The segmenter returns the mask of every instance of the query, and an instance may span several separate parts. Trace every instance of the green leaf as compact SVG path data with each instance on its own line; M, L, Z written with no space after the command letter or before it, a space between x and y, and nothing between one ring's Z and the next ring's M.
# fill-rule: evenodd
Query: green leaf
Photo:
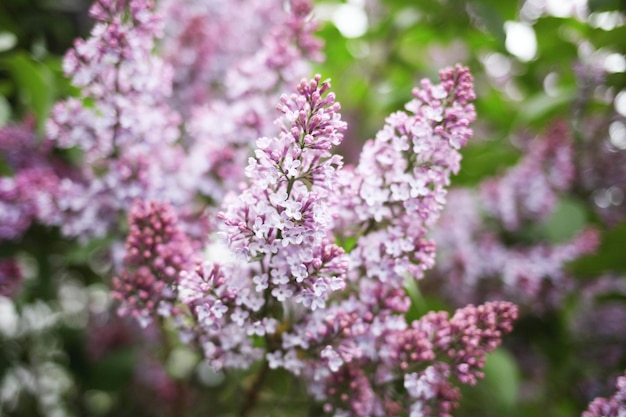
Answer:
M499 141L492 141L468 146L462 150L463 159L462 164L462 168L457 176L452 179L454 186L472 186L476 185L481 181L489 177L493 177L508 167L512 166L519 158L519 153L510 147Z
M11 108L9 103L4 96L0 96L0 127L4 126L9 120L11 115Z
M502 347L500 347L486 357L486 363L482 370L485 375L484 379L478 381L475 386L461 386L462 396L459 413L454 415L491 417L502 416L519 417L528 415L519 412L519 407L525 403L518 403L518 397L521 375L520 371L512 354Z
M491 34L498 40L501 45L504 45L506 35L504 31L504 20L498 10L497 10L491 5L484 2L475 1L470 3L473 10L482 21ZM505 1L500 3L506 3Z
M344 239L338 239L336 243L339 246L344 249L345 252L348 253L352 251L356 245L357 241L356 237L351 236Z
M92 367L89 380L89 388L107 391L114 391L118 390L130 380L133 373L136 362L136 355L134 350L126 348L115 351L106 356Z
M571 238L585 226L587 218L584 206L580 202L570 198L562 198L554 211L548 219L544 222L543 229L544 234L549 241L554 242L561 242Z
M542 91L529 98L520 106L520 110L518 114L518 123L523 126L529 123L541 123L559 114L567 114L567 108L573 101L577 93L575 88L561 89L556 95L549 95Z
M411 301L409 309L405 315L407 322L411 322L418 319L431 311L450 311L451 309L447 303L435 295L423 293L419 287L419 282L412 278L407 278L404 282L404 288Z
M491 393L491 397L495 406L503 411L511 410L515 407L518 397L520 374L517 364L513 355L503 348L499 348L487 356L486 362L483 371L485 374L484 383L487 387L487 391Z
M626 242L626 221L615 228L604 233L601 239L600 246L595 254L582 257L570 263L568 270L580 277L595 277L607 273L626 273L626 256L624 256L624 242Z
M606 11L619 10L626 10L626 6L624 2L620 0L589 0L588 3L589 11L593 13L594 12Z
M26 54L22 52L18 52L6 58L0 60L0 66L7 68L13 78L18 86L18 97L26 109L31 109L35 114L40 129L43 129L43 124L53 103L54 97L54 86L52 74L46 66L36 61Z

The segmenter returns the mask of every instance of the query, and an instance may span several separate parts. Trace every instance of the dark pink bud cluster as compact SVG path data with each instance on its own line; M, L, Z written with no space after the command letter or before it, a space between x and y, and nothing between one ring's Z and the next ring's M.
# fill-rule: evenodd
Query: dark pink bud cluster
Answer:
M305 331L283 335L283 347L287 353L282 356L276 353L268 354L271 368L280 366L307 377L312 394L325 404L324 409L333 415L366 416L428 415L446 417L457 406L460 395L456 383L473 385L481 378L486 354L493 351L501 342L504 335L512 330L512 324L517 318L517 306L507 302L491 302L476 307L471 305L456 311L451 318L446 312L431 312L408 326L401 317L357 310L358 302L353 300L328 310L327 314L319 313L319 320L309 325ZM312 356L301 358L297 366L291 353L294 346ZM405 391L397 392L397 381L403 381ZM319 356L312 355L318 350Z
M124 268L118 277L113 279L114 296L122 302L118 312L123 315L129 314L134 317L143 325L147 325L156 314L168 316L172 313L173 303L176 299L178 275L192 263L193 250L191 243L179 227L177 217L169 203L136 200L131 209L129 220L129 234L126 241L126 255L124 259Z
M438 335L434 342L435 346L449 357L453 366L451 370L458 380L465 384L474 385L478 379L483 376L480 370L484 365L486 353L492 352L501 342L503 335L512 331L512 324L517 319L518 313L517 307L513 304L508 302L490 302L477 306L469 305L461 309L457 310L449 322L449 336Z
M323 408L325 413L329 415L342 415L359 417L383 415L383 409L376 403L376 395L371 385L364 369L356 363L344 366L338 371L330 375L328 378L324 395L326 401Z

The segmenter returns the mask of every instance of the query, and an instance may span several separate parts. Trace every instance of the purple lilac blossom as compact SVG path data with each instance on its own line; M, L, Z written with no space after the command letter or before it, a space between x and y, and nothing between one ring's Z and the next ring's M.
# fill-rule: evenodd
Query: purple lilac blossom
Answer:
M434 232L439 249L437 265L431 281L434 286L443 286L442 292L457 305L494 299L509 299L534 309L543 309L556 306L573 288L573 281L564 268L567 263L594 251L598 245L598 232L593 229L583 229L567 241L556 243L539 242L508 245L502 240L502 233L514 233L522 231L531 224L544 220L555 211L561 192L569 190L574 179L573 150L569 133L562 123L557 123L548 132L531 143L527 154L518 164L499 176L484 181L479 193L466 189L455 189L450 192L448 204Z
M569 190L574 179L575 173L573 144L569 130L564 122L558 122L553 124L543 136L531 142L526 154L518 164L508 170L502 175L496 178L486 180L481 185L481 200L484 204L484 208L491 216L500 220L504 228L508 230L519 230L525 221L536 221L544 219L553 212L558 201L558 193Z
M360 165L347 173L339 172L339 186L331 196L339 210L335 216L334 231L344 239L357 236L356 247L351 254L350 282L339 298L305 316L294 317L293 323L281 336L280 348L270 349L266 356L270 368L284 368L305 379L313 397L322 402L326 413L338 416L377 416L428 413L447 417L459 398L459 391L450 381L452 377L462 384L473 384L480 376L485 354L499 344L502 334L511 331L511 323L517 316L516 307L510 303L489 303L478 307L468 306L449 318L446 313L432 313L410 324L403 317L410 304L402 285L406 276L421 277L421 271L432 264L433 244L425 239L426 228L433 223L442 207L450 173L458 171L460 156L457 149L466 142L471 132L468 126L475 115L469 100L474 98L470 75L464 67L441 71L442 84L435 86L424 80L423 89L413 91L416 99L407 106L414 114L397 113L388 119L388 124L375 141L367 143ZM416 258L409 257L414 251L422 262L415 271L408 268ZM397 393L397 381L404 381L406 392ZM389 188L396 189L400 195L389 200ZM421 191L411 194L413 185ZM371 196L380 193L379 200Z
M176 142L179 136L180 116L166 104L171 91L172 69L161 59L153 54L155 39L161 35L162 19L152 11L152 2L144 0L117 1L99 0L91 7L90 14L97 22L87 40L79 39L65 57L63 67L66 75L71 77L72 84L81 89L81 96L57 103L53 109L47 125L47 133L58 148L77 148L82 154L83 162L79 177L65 180L60 184L59 206L65 216L59 224L65 235L86 239L119 231L119 216L128 212L134 199L139 198L171 201L175 206L189 205L194 190L186 185L177 174L179 166L184 159L184 151Z
M225 194L234 189L244 178L243 168L257 138L275 136L278 132L277 126L270 122L274 119L273 108L283 91L310 74L309 61L319 58L321 43L312 36L317 25L310 19L312 4L307 0L292 0L286 3L289 7L285 10L282 1L262 2L256 0L235 2L221 8L219 13L210 5L198 17L216 24L208 26L223 33L223 38L216 39L209 33L200 35L194 41L211 50L210 56L197 57L195 64L202 66L211 65L212 72L205 76L215 77L210 85L201 86L194 82L194 94L204 91L205 98L186 111L189 115L186 125L188 135L184 140L190 142L189 161L183 169L192 177L198 178L198 190L219 205ZM249 13L254 21L240 18L240 7L253 8L256 13ZM231 43L239 44L228 52L239 51L238 56L229 56L224 49ZM250 26L250 31L242 35L242 29ZM238 25L232 26L232 19L237 19ZM186 94L174 90L174 94ZM221 70L222 65L229 67Z
M113 295L122 302L118 312L122 315L132 315L144 328L158 315L166 317L178 312L174 304L177 297L178 286L177 285L180 272L189 268L193 263L194 253L192 243L179 227L176 215L168 203L137 200L133 203L129 217L129 234L126 241L126 254L124 260L124 267L118 277L113 279Z
M333 208L328 202L341 161L339 156L331 154L330 150L341 142L345 124L340 117L333 93L328 92L331 84L317 76L309 81L301 81L295 94L282 96L277 108L283 115L277 122L281 132L274 138L258 138L255 156L250 158L246 171L249 181L239 195L231 194L224 202L224 210L219 216L224 225L222 233L232 252L238 256L239 262L204 262L194 270L181 274L180 298L193 314L192 324L179 317L183 338L196 338L213 365L217 367L244 367L263 357L263 350L253 347L251 337L275 334L281 315L291 311L324 309L331 293L344 288L344 277L347 267L344 251L333 243L330 236Z
M56 203L64 178L69 178L72 174L71 169L59 159L52 155L52 141L45 140L39 141L36 135L34 121L27 120L19 125L9 125L0 129L0 150L2 155L1 160L9 172L5 175L0 175L0 240L10 239L14 240L19 239L32 223L37 222L48 225L54 225L59 223L61 214Z
M320 60L321 42L312 36L317 24L310 18L312 3L308 0L217 0L211 1L191 0L185 1L167 0L159 3L159 9L165 17L165 36L161 47L164 58L174 69L173 97L183 114L188 114L191 108L220 100L232 100L243 95L252 96L256 94L277 93L279 87L296 82L308 72L307 59ZM245 7L246 13L241 12Z
M240 195L225 199L226 210L219 214L226 226L224 232L231 250L245 260L259 263L259 278L262 289L280 302L292 297L298 303L313 310L324 307L330 293L343 288L343 277L346 265L342 250L329 240L334 208L329 203L329 196L333 191L338 169L342 166L342 158L329 152L341 142L345 123L340 119L339 107L332 92L327 94L330 84L317 75L313 80L300 82L296 94L282 96L278 109L284 116L277 121L282 130L276 138L258 138L255 158L250 158L246 171L251 183Z
M306 327L296 327L297 332L283 334L283 347L287 354L270 354L270 367L283 367L305 378L312 396L324 404L325 411L330 415L361 416L419 415L448 416L460 397L458 389L453 382L472 385L483 376L480 370L484 364L486 353L493 351L501 341L501 337L512 330L512 322L517 318L517 309L512 303L494 302L475 307L471 305L459 310L450 318L446 312L432 312L408 325L403 316L384 314L352 300L329 309L326 315L317 312ZM402 381L406 391L398 391L398 381Z
M179 299L189 310L192 316L174 315L174 321L184 342L193 342L200 347L205 357L215 369L230 368L246 368L263 357L263 349L253 346L253 337L274 333L278 324L276 319L262 316L261 310L265 304L262 292L257 291L258 286L241 265L225 263L223 266L215 262L204 262L198 264L195 269L182 272L180 276Z
M404 317L410 303L402 287L405 278L419 279L433 265L434 243L425 236L444 206L451 175L459 170L460 152L471 135L470 123L475 119L472 79L466 67L442 70L440 85L424 80L404 112L393 113L376 139L367 143L358 166L341 175L342 159L330 151L342 141L345 126L329 84L319 77L299 83L296 94L281 96L278 110L283 114L274 127L267 125L267 99L306 70L305 59L317 55L320 44L311 36L310 3L304 0L289 1L291 14L275 18L258 51L223 70L225 96L205 109L193 106L188 113L205 123L224 119L232 123L213 136L211 145L199 145L202 129L189 122L190 138L183 138L181 116L171 108L178 98L186 102L187 92L176 91L173 64L154 56L155 39L161 37L161 22L147 0L97 0L90 13L98 22L89 40L79 40L65 58L64 69L84 95L57 104L48 125L48 134L59 148L78 148L86 161L77 175L59 180L59 203L65 217L54 219L66 235L87 238L119 231L119 214L129 214L129 227L123 271L113 280L114 296L121 301L120 314L133 316L144 326L159 316L171 317L186 342L197 342L214 367L242 368L264 358L270 368L283 367L309 381L311 394L324 404L324 410L337 416L432 415L449 416L459 399L459 389L452 383L476 384L487 353L494 350L517 316L516 306L502 301L466 307L449 316L445 313L431 313L409 324ZM174 206L191 220L196 208L189 208L198 192L221 202L223 191L242 178L236 168L250 143L249 138L257 136L255 155L244 170L249 182L225 199L220 217L229 246L244 262L195 262L194 245L180 226ZM174 383L161 368L146 362L137 368L161 397L173 397ZM214 151L224 137L230 146L188 179L180 166ZM333 230L341 242L354 237L356 245L349 257L334 242ZM195 181L208 174L223 182L221 191ZM207 63L190 58L202 68L188 76L207 82L200 73ZM202 106L207 98L200 94L190 100ZM39 212L33 217L52 218ZM246 134L232 138L246 127Z
M461 157L458 149L465 145L472 133L469 126L475 119L475 110L470 101L475 99L471 76L467 68L459 66L440 71L441 84L433 85L429 80L423 80L420 88L413 91L414 99L405 105L407 112L397 112L388 117L386 126L376 135L376 139L365 143L358 166L353 170L344 169L338 180L342 191L337 193L340 217L334 229L341 239L356 238L356 246L350 254L353 267L349 276L354 281L369 279L391 288L400 288L406 277L421 278L424 271L434 265L434 244L426 235L427 229L433 225L442 210L451 175L459 170Z

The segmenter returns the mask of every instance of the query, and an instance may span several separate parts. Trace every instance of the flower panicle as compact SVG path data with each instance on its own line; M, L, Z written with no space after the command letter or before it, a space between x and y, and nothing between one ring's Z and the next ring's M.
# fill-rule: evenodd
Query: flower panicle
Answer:
M457 407L460 396L458 385L474 385L481 377L486 355L494 350L502 341L504 335L512 331L512 325L518 316L518 308L510 302L490 302L476 306L470 305L457 311L451 316L446 312L431 312L408 325L399 317L372 314L370 309L361 311L354 300L332 307L326 314L318 312L318 319L296 332L283 336L283 354L271 353L271 363L307 377L313 392L328 414L358 416L410 414L449 417L452 410ZM294 345L308 352L295 362L292 354ZM403 381L404 391L398 391L398 381Z
M331 85L319 75L308 81L302 81L291 96L282 96L277 109L284 115L277 121L282 127L277 137L257 139L255 157L250 158L246 171L251 183L238 197L234 197L220 215L225 225L224 233L232 251L248 260L260 262L262 282L258 287L259 291L267 291L281 303L290 297L307 307L314 309L323 307L330 293L343 287L343 277L347 268L347 261L343 260L343 250L329 240L333 209L327 199L334 186L337 172L341 165L341 158L330 153L330 147L340 143L346 126L338 112L339 106L334 100L334 95L327 92Z
M129 215L129 233L126 240L126 254L124 258L124 267L118 276L113 279L113 296L122 302L118 314L134 316L144 327L158 315L169 316L175 309L174 304L177 297L177 285L180 273L192 266L194 255L192 243L180 228L177 216L170 204L156 201L144 201L139 199L134 202Z
M356 248L351 252L352 263L358 267L354 280L366 276L396 287L401 287L407 275L419 280L425 271L434 265L434 243L426 237L427 231L437 220L445 202L451 175L459 170L461 156L458 149L465 145L472 134L470 126L477 116L471 102L475 97L472 77L467 68L456 66L441 71L439 85L424 79L413 92L414 98L405 106L407 110L394 113L387 118L385 126L377 133L376 137L365 144L358 164L354 170L344 170L339 179L342 189L338 194L339 218L335 224L336 233L344 238L352 236L357 238Z

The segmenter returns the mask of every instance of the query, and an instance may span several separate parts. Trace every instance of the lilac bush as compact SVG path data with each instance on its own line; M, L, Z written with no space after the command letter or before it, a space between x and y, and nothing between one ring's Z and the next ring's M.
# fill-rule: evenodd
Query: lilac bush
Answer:
M76 358L63 353L56 329L87 329L83 362L93 364L128 348L136 365L129 382L131 397L157 414L190 415L204 393L197 386L202 365L215 398L230 398L231 404L205 414L254 415L283 394L274 382L281 379L300 388L299 396L309 413L339 417L400 416L451 416L462 402L462 393L483 378L488 355L497 350L522 313L559 308L578 288L565 265L599 247L597 230L589 228L558 244L507 245L506 234L522 233L531 223L545 221L557 208L561 194L572 190L577 179L574 145L564 124L559 124L528 145L523 159L500 175L484 181L478 190L449 190L476 122L474 79L467 67L459 64L440 70L438 81L421 80L402 110L391 113L373 139L365 140L355 165L345 164L338 150L349 128L330 82L312 73L312 62L323 60L310 1L96 0L89 12L96 23L87 39L78 39L63 60L63 70L78 93L53 105L40 141L32 121L0 128L0 146L10 174L0 177L0 239L12 246L10 255L0 258L0 333L14 362L0 376L0 412L19 412L19 395L39 396L36 409L71 416L68 397L84 388L60 363L75 365ZM58 240L77 251L60 262L54 247L49 254L50 293L46 301L19 297L31 274L26 244L32 244L29 232L40 226L59 232ZM455 306L448 311L424 310L415 292L434 287ZM582 417L625 413L619 391L613 398L594 400ZM105 277L106 286L77 278L83 274ZM594 326L581 319L578 336Z

